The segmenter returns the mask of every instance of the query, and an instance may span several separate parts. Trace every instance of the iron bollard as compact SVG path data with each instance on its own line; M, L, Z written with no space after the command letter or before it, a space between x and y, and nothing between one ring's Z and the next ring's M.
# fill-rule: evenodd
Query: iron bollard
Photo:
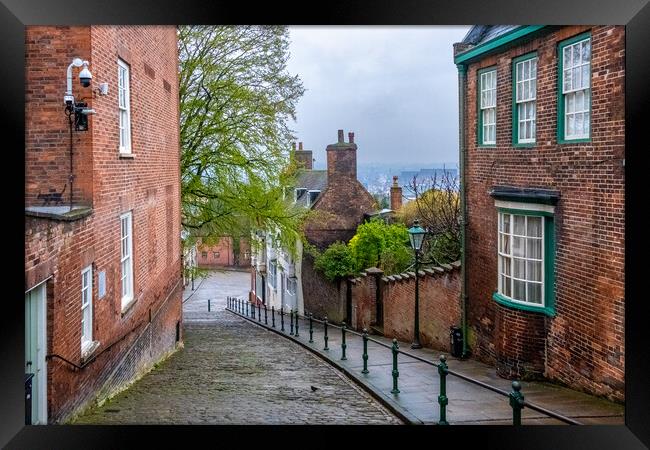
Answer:
M285 331L284 324L284 313L283 306L282 304L280 313L281 319L281 331L283 332Z
M313 343L313 315L310 311L309 316L309 334L310 336L309 343Z
M524 395L520 392L521 388L521 384L517 381L512 381L512 387L513 391L509 395L510 399L509 401L511 406L513 410L513 425L520 426L521 424L521 411L524 406Z
M325 316L324 321L324 341L325 345L323 349L323 350L327 351L329 350L328 345L328 321L327 316Z
M368 356L367 349L368 337L368 333L366 327L365 329L364 327L362 336L363 342L363 352L362 356L363 362L363 368L362 373L364 374L368 374L369 372L367 366Z
M241 299L237 299L238 306L238 310L239 314L242 314L243 312L243 306L242 301Z
M251 303L251 316L254 321L255 318L255 305Z
M393 355L393 368L392 372L393 382L393 388L390 393L397 394L400 392L398 388L398 379L399 375L397 358L398 360L398 351L399 347L396 339L393 339L392 351Z
M293 310L292 308L290 311L290 335L292 335L294 334L293 329L294 331L294 322L293 315L294 317Z
M258 322L261 322L261 303L258 303Z
M268 325L267 308L266 303L264 306L265 325Z
M249 311L249 302L247 302L245 303L246 311L246 316L250 316Z
M448 403L448 399L446 396L446 377L448 373L448 367L446 363L446 357L443 355L439 356L440 362L438 366L438 370L440 382L440 393L438 397L438 402L440 406L440 417L438 425L449 425L446 419L446 406Z
M294 335L295 337L299 337L299 331L298 333L299 327L298 322L299 316L298 311L296 311L295 316L295 333Z
M342 335L342 341L341 345L342 351L342 355L341 360L347 360L346 355L346 346L347 348L346 341L346 324L343 320L341 329Z
M272 327L275 328L275 312L273 304L272 307Z
M211 302L209 298L208 300L208 312L212 311L211 310Z

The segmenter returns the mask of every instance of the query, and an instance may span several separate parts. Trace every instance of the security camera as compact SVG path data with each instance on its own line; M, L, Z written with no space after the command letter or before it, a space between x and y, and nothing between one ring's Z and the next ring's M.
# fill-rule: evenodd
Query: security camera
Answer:
M83 61L83 68L80 73L79 76L82 87L86 87L90 86L92 78L92 74L91 73L88 69L88 61Z

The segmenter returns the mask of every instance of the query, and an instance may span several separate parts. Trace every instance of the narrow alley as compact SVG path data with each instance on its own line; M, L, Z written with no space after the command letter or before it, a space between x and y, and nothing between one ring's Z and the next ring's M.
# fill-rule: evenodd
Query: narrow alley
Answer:
M402 422L335 369L297 344L225 311L227 296L246 296L250 276L249 272L217 271L204 280L195 280L195 291L189 285L184 294L184 346L127 389L99 407L92 408L71 423L77 424L380 424L398 424ZM206 308L210 299L210 313Z

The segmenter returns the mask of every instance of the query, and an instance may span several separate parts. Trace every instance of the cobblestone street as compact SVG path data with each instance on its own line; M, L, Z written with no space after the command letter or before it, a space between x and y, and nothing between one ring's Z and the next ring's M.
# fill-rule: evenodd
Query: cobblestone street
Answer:
M400 420L335 369L297 344L224 311L226 295L245 296L250 278L249 272L228 272L216 272L202 282L195 280L196 291L186 290L184 297L184 347L158 366L128 389L98 408L93 408L75 420L75 424L329 424L400 424ZM211 312L206 315L208 297L211 301Z

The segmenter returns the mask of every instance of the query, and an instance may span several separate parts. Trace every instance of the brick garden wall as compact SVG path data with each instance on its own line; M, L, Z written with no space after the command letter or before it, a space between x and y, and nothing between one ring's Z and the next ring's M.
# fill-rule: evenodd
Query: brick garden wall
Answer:
M48 278L48 353L60 355L81 365L81 269L93 264L93 339L100 343L94 354L98 357L80 372L56 358L48 362L48 414L50 423L65 421L94 399L104 383L112 379L110 390L124 383L175 347L176 324L181 321L181 289L179 133L176 29L170 26L94 26L90 27L26 27L26 204L41 204L35 198L38 192L67 182L69 170L69 137L63 102L66 69L74 56L89 60L93 79L92 87L81 89L76 68L73 72L74 93L78 101L83 97L97 113L89 118L89 132L74 132L75 201L92 206L92 215L70 222L26 216L25 269L25 290ZM132 157L121 157L118 148L117 56L130 64ZM120 248L120 214L132 210L134 300L129 310L121 311ZM102 298L98 297L98 274L105 272L106 292ZM108 96L92 93L102 81L109 84ZM147 329L151 330L149 338L141 334Z
M323 319L326 315L329 321L339 323L345 320L346 292L346 280L330 282L319 272L314 269L313 264L313 258L309 255L304 255L302 262L302 284L305 314L312 313L315 318Z
M624 165L624 100L625 36L623 26L573 26L557 28L535 39L469 65L467 72L465 134L467 149L466 182L468 213L467 256L470 339L471 351L481 360L495 364L501 374L509 376L542 375L570 386L617 400L624 399ZM489 190L496 185L545 188L560 191L560 199L555 209L555 228L556 244L555 277L556 317L548 317L535 313L511 310L496 303L491 297L497 288L497 212ZM557 143L557 46L560 41L590 29L592 39L592 142L564 144ZM532 148L512 148L512 58L537 50L538 59L537 104L537 144ZM477 148L477 70L494 65L497 69L497 144L495 148Z

